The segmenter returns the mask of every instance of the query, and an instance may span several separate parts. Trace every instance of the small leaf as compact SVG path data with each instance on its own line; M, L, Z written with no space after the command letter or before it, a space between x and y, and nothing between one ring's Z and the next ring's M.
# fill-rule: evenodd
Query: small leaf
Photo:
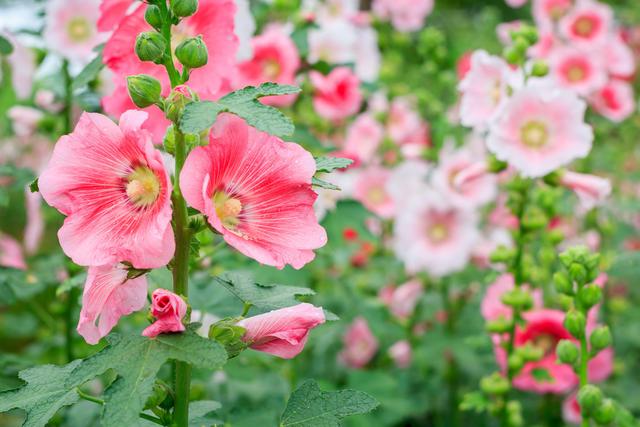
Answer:
M0 35L0 55L6 55L4 56L10 55L13 51L13 46L11 43L7 38Z
M342 190L337 186L333 184L318 178L314 177L312 177L312 186L332 190L338 190L336 191Z
M234 92L232 92L215 102L207 101L190 103L185 108L180 123L181 130L186 133L197 134L209 128L214 124L218 114L222 112L229 112L240 116L250 125L262 131L281 137L291 135L294 130L294 126L290 119L277 109L261 103L258 99L265 96L283 95L299 93L300 89L294 86L280 85L273 83L264 83L257 87L249 86Z
M207 414L221 408L221 404L219 402L210 400L199 401L191 402L189 406L189 423L190 427L206 427L211 425L210 421L204 418Z
M342 169L347 167L353 163L352 159L336 157L321 156L315 158L316 164L316 173L321 172L331 172L336 169Z
M322 392L315 380L308 380L293 392L281 417L281 427L289 427L293 426L300 427L337 427L341 425L340 420L348 416L367 413L378 407L378 402L372 397L366 393L353 390L345 390L330 392Z
M35 193L39 192L39 185L38 178L37 178L33 180L29 185L30 192Z
M100 72L104 67L102 51L101 48L98 54L89 64L88 63L85 67L73 80L72 85L72 90L77 90L87 85L91 82L97 78Z
M486 411L490 403L487 399L485 395L480 392L474 392L465 394L460 405L460 409L463 411L473 411L477 413L481 413Z

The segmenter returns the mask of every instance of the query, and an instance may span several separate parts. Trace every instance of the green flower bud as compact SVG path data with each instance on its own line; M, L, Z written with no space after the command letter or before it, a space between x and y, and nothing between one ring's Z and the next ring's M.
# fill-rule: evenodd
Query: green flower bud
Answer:
M578 283L584 283L587 279L587 272L586 268L582 264L574 262L570 265L569 270L569 274L572 280Z
M533 298L529 292L520 288L516 288L511 290L504 293L501 297L501 301L506 305L513 307L523 308L532 306L533 302Z
M601 390L597 387L591 384L587 384L580 389L577 396L577 400L581 408L588 414L593 414L598 409L601 404L603 400L603 396Z
M553 171L543 177L543 181L548 185L554 187L560 185L561 173L562 172L557 171ZM537 61L534 65L534 70L538 63Z
M167 97L166 104L165 114L168 119L174 122L177 122L181 116L185 106L193 101L197 97L187 85L179 85L172 90L171 94Z
M522 357L518 354L514 353L514 354L510 355L507 361L507 365L510 372L515 373L519 372L521 370L525 363Z
M510 331L512 325L512 321L502 317L497 319L487 322L486 326L486 330L491 333L505 333Z
M534 63L532 67L531 74L535 77L543 77L547 75L549 71L549 67L547 63L545 61L539 60L535 62Z
M507 47L503 53L503 55L505 59L509 64L513 64L517 65L518 64L522 61L522 57L523 55L519 50L514 47Z
M145 21L158 30L162 25L162 18L160 10L158 6L151 4L147 6L145 13Z
M480 386L481 389L484 393L492 395L501 395L506 393L509 391L510 387L509 381L504 377L498 373L494 373L481 379Z
M545 227L548 223L548 219L544 212L538 207L531 207L526 211L522 221L522 226L528 230L537 230Z
M170 7L173 14L178 17L187 17L193 15L197 11L198 5L198 0L170 0Z
M208 335L210 339L217 341L224 346L229 358L235 357L248 346L241 340L246 331L243 327L235 325L239 319L233 318L226 318L217 322L210 327Z
M572 310L567 313L564 321L564 325L566 329L570 332L572 336L579 339L583 336L585 332L586 320L584 315L580 311Z
M559 342L556 348L556 354L560 362L566 364L573 365L578 360L579 356L579 350L575 344L571 341L566 339Z
M139 75L127 76L127 83L129 95L136 106L140 108L144 108L154 104L161 100L161 86L159 81L149 75L141 74Z
M511 261L515 255L515 251L506 247L507 246L499 245L490 255L490 261L494 263L507 263Z
M178 45L175 50L176 57L184 66L192 69L201 67L207 64L208 60L208 53L207 48L200 35L198 37L187 39Z
M517 348L516 350L517 354L521 356L525 362L533 362L541 360L544 355L544 350L533 345L528 343L523 346Z
M590 284L583 287L579 290L577 296L578 300L582 306L588 309L594 306L600 302L602 298L602 289L598 285L594 284Z
M530 47L530 43L523 37L519 36L514 40L513 47L522 55L524 55L529 47Z
M591 351L593 355L608 347L612 345L612 336L609 327L605 325L606 326L600 326L593 330L590 337Z
M546 235L549 240L552 244L556 245L560 243L564 240L564 236L563 232L557 229L554 229L547 232Z
M598 424L606 425L612 422L616 415L616 406L612 399L604 399L598 408L593 414L593 417Z
M141 61L149 61L156 62L162 59L166 48L166 44L164 39L161 34L153 31L141 33L137 36L135 46L135 52Z
M530 44L534 44L538 42L539 37L537 28L532 26L527 25L520 29L521 35L527 39Z
M506 410L507 414L507 422L510 427L521 427L524 423L522 415L522 407L519 401L512 400L508 402Z

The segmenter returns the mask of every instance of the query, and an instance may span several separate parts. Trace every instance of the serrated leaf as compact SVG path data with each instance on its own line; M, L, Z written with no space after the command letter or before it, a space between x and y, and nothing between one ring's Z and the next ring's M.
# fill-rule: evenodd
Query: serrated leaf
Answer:
M210 400L199 401L191 402L189 406L189 427L208 427L216 423L216 419L206 416L210 413L221 408L221 404L219 402Z
M250 125L258 129L273 135L283 137L293 134L294 128L292 121L277 109L259 102L258 99L265 96L283 95L299 93L300 89L294 86L271 83L264 83L257 87L249 86L237 91L232 92L215 102L207 101L189 103L185 108L180 123L180 127L183 132L195 134L202 132L213 125L218 115L223 112L229 112L240 116Z
M281 417L281 427L339 427L341 419L351 415L364 414L370 412L378 406L378 402L372 397L366 393L354 390L345 390L330 392L321 391L315 380L308 380L293 392Z
M180 360L202 368L214 369L223 365L226 360L226 352L218 343L201 337L194 332L192 326L186 332L178 334L164 334L152 339L137 335L125 336L112 334L107 339L110 345L95 355L87 359L71 373L67 381L67 386L79 385L111 369L117 373L118 377L105 392L105 401L100 424L105 427L137 426L138 416L151 392L156 375L162 365L168 360Z
M73 80L72 85L72 90L77 90L87 85L91 82L97 78L100 72L104 67L103 59L102 48L100 48L95 50L99 51L98 52L97 56L88 64L85 67Z
M298 304L297 296L315 295L314 291L308 288L290 286L275 284L263 284L255 283L251 274L246 272L226 272L214 280L223 286L238 298L245 303L251 304L256 308L263 311L268 311L287 307Z
M79 397L74 387L68 387L65 382L69 374L79 365L80 361L74 361L65 366L45 365L21 371L18 376L27 383L21 388L0 393L0 413L19 408L25 410L27 415L22 427L38 427L45 426L49 419L53 417L60 408L75 403Z
M336 191L342 190L337 186L333 184L323 180L316 177L312 177L312 186L332 190L338 190Z
M333 170L346 168L353 163L352 159L345 158L324 156L320 156L315 158L316 164L316 173L321 172L332 172Z
M13 51L13 46L9 40L1 35L0 36L0 55L10 55Z

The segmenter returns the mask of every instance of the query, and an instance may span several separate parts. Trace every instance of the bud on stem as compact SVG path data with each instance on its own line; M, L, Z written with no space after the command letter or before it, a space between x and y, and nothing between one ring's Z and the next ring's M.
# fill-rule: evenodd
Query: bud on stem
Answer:
M144 108L157 103L161 101L161 86L159 81L149 75L141 74L139 75L127 76L127 84L129 95L136 106L140 108Z

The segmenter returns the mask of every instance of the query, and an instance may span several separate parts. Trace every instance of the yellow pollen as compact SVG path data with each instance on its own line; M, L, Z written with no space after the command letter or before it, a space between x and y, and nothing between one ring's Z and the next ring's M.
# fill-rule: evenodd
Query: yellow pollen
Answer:
M548 139L548 132L547 128L545 124L539 121L534 120L526 123L521 129L521 139L524 144L530 147L535 148L539 148L543 146L547 143Z
M81 42L87 40L91 35L91 27L88 21L82 17L75 17L68 22L67 27L67 33L71 40L77 42Z
M448 231L446 226L442 224L438 223L429 228L428 233L429 238L432 242L437 243L444 241L448 235Z
M574 25L575 31L578 35L583 37L587 37L591 35L594 29L594 23L591 18L585 17L581 17L576 21Z
M502 92L501 83L499 80L495 81L495 82L491 92L491 98L495 106L498 104L502 96Z
M266 60L264 63L263 67L263 71L266 77L270 79L275 79L280 73L280 64L275 60Z
M555 341L553 337L547 334L541 334L532 340L533 345L544 352L545 355L549 354L554 351L555 345Z
M243 206L239 199L231 197L224 192L220 191L214 193L212 200L215 206L216 214L224 227L232 231L236 229L240 222L239 216L242 212Z
M371 203L376 204L383 203L386 197L386 194L383 189L378 187L374 187L369 190L367 194L367 198Z
M585 77L585 72L583 68L578 66L573 66L568 70L567 77L570 82L577 82L583 80Z
M159 196L160 190L160 183L154 172L148 168L143 166L138 166L127 178L126 189L126 193L132 203L138 206L147 206L153 204Z

